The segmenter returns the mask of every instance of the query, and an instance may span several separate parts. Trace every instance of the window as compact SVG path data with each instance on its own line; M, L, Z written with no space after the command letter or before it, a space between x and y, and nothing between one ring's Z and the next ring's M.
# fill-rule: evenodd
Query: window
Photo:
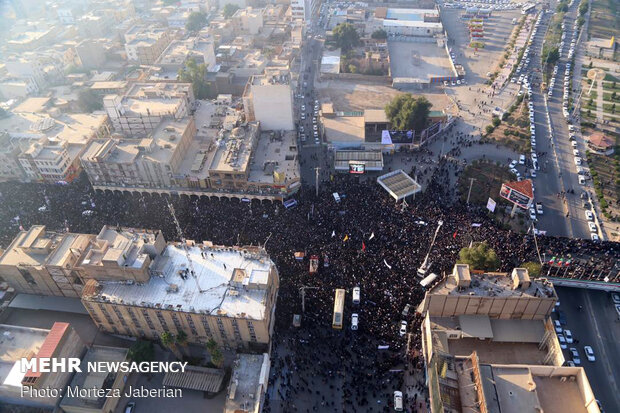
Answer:
M22 267L18 267L18 270L24 279L27 283L32 285L36 285L36 282L33 277L28 270Z

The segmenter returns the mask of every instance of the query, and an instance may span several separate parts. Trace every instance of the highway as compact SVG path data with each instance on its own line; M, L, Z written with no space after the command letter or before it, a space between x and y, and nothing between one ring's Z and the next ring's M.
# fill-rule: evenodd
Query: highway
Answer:
M620 383L620 323L609 293L601 291L564 287L555 287L561 304L559 308L565 313L567 322L566 328L571 330L573 337L579 341L567 346L577 348L581 359L581 364L585 369L587 376L596 398L601 402L605 412L620 412L620 397L618 390ZM596 362L587 361L583 347L590 344L595 354ZM568 352L564 351L565 359L570 360ZM557 320L557 313L552 316ZM583 306L580 311L579 306Z

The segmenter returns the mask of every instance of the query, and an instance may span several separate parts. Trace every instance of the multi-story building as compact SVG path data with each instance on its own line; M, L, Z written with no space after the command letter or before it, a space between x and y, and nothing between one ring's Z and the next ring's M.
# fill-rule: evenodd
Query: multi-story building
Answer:
M264 353L262 354L238 354L236 358L227 391L226 403L224 407L224 413L236 413L241 411L250 412L261 412L268 384L269 373L271 365L269 354Z
M172 40L172 34L167 28L157 28L145 26L133 26L125 35L125 50L127 55L127 59L131 62L137 62L143 65L149 65L154 63L168 46Z
M81 67L89 69L97 69L102 66L106 59L105 49L101 43L90 39L86 39L78 43L75 47L76 60Z
M62 398L63 392L50 392L49 389L65 389L73 373L69 371L65 372L43 372L22 368L22 358L32 359L51 358L59 359L72 358L81 358L85 350L85 345L78 335L68 323L60 322L55 322L51 329L44 329L23 327L4 324L0 325L0 386L0 403L8 403L48 409L53 409Z
M213 40L210 36L201 34L200 37L191 38L186 40L173 40L153 66L158 67L158 78L173 80L177 78L179 69L184 68L188 59L194 59L197 64L205 64L207 70L213 69L216 63L214 44Z
M557 411L579 411L595 413L598 409L584 370L579 367L562 367L565 361L550 315L555 306L557 296L552 284L546 279L531 280L526 268L516 268L510 273L489 273L471 270L467 264L456 264L452 273L428 290L418 310L424 317L422 325L422 348L426 363L431 409L433 413L472 409L477 412L498 411ZM564 394L572 395L563 399Z
M186 157L188 149L196 134L195 122L193 117L187 117L180 120L164 119L148 137L140 139L110 139L93 141L82 156L82 165L94 187L111 186L168 187L172 185L174 176L178 173L182 160Z
M117 95L109 95L104 97L104 107L116 132L121 133L132 138L145 136L157 128L165 117L179 120L187 117L194 103L193 89L191 83L134 83L123 96Z
M70 155L68 142L44 137L39 140L39 141L32 143L30 147L18 156L19 161L26 174L28 180L55 182L63 181L70 182L78 176L81 170L79 162L74 163Z
M185 245L169 244L160 255L156 257L150 267L151 278L147 283L91 281L86 283L82 297L82 302L94 321L102 330L110 333L157 339L166 331L175 335L182 331L186 333L189 342L203 344L212 339L226 348L236 348L267 349L273 332L275 306L279 282L278 271L264 249L257 247L230 247L216 246L209 242L198 244L192 241L186 241Z
M256 75L251 77L246 87L243 98L246 119L250 121L260 121L262 130L293 130L295 127L293 109L293 89L291 85L290 71L277 68L266 68L264 75Z
M233 29L236 34L243 34L256 35L263 29L263 11L260 9L254 9L251 7L241 9L237 10L231 18Z
M291 18L294 20L299 19L305 21L307 17L306 14L306 0L291 0Z
M17 160L18 156L21 152L19 145L15 143L7 132L0 132L0 180L18 180L25 179L25 172L21 165Z

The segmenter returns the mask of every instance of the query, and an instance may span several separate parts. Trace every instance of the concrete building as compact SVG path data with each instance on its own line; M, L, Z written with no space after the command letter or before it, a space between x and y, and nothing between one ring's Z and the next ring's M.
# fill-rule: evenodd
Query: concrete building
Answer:
M200 37L192 38L185 40L173 40L170 44L164 51L154 65L158 69L156 75L158 79L167 80L172 80L177 79L179 70L185 67L188 59L194 59L197 64L205 64L208 70L214 70L216 63L214 44L213 37L206 35Z
M248 412L255 413L261 412L268 384L271 363L267 353L261 354L238 354L234 364L233 369L228 388L226 402L224 408L224 413Z
M261 247L230 247L216 246L209 242L198 244L188 240L185 246L178 244L169 244L150 266L151 279L146 283L87 281L81 301L99 328L106 332L157 339L166 331L176 335L181 331L186 332L189 342L204 344L210 339L227 348L267 349L273 332L275 306L279 281L278 271L266 252Z
M157 60L172 40L172 34L167 28L158 28L143 26L133 26L125 35L125 49L128 61L132 62L136 62L143 65L151 65Z
M64 389L71 378L72 372L60 373L35 372L31 369L27 371L22 371L21 359L58 358L58 359L76 357L81 358L85 350L85 345L78 335L68 323L56 322L50 330L0 324L0 403L8 403L43 408L54 408L62 397L62 392L57 396L48 391L46 395L45 389ZM22 394L22 387L33 389Z
M396 36L431 37L443 34L443 26L439 17L439 11L436 9L412 9L396 8L376 7L374 17L370 23L368 32L372 32L379 29L383 29L390 35Z
M193 89L191 83L134 83L124 95L109 95L104 97L103 104L115 131L129 137L133 138L145 136L155 130L165 117L180 120L188 116L194 103Z
M243 98L245 114L248 121L260 121L262 130L283 130L287 131L295 128L293 108L293 89L291 85L291 77L289 71L276 68L266 68L264 75L252 76L246 87Z
M306 0L291 0L290 4L291 10L291 18L294 20L299 19L305 21L307 17L306 14Z
M98 346L92 346L85 355L80 365L82 372L75 373L69 385L72 388L78 391L85 390L90 390L94 388L103 389L111 395L117 390L122 393L130 373L114 372L89 372L88 367L88 363L118 363L126 361L128 350L124 348L118 348ZM121 398L117 397L73 397L69 394L65 394L60 403L60 407L64 413L105 413L114 412Z
M236 11L231 18L231 21L233 25L233 30L237 35L242 34L256 35L263 29L263 13L261 9L254 9L251 7L247 7Z
M17 180L25 179L25 172L21 165L17 159L21 151L19 145L12 141L10 135L6 132L0 132L0 181Z
M55 296L80 297L83 284L76 267L79 258L94 238L93 235L47 232L44 225L32 226L28 231L20 231L9 246L0 257L0 282L5 282L19 293Z
M193 117L187 117L180 120L164 119L148 137L140 139L113 139L93 141L85 151L81 159L82 165L94 186L115 186L168 187L172 185L174 175L178 174L182 161L186 157L188 149L196 134L195 122Z
M78 176L81 170L78 157L78 162L73 162L77 159L71 156L69 143L66 141L44 137L39 140L31 144L29 148L23 152L17 157L26 174L26 179L36 181L57 182L61 181L70 182Z
M531 280L526 269L517 267L510 273L487 273L471 270L467 264L456 264L452 273L429 289L417 311L424 315L422 326L422 348L426 362L431 411L435 413L451 410L460 411L476 405L476 411L501 411L513 412L534 411L557 412L570 411L595 413L599 411L583 369L576 367L561 367L565 361L550 315L557 299L552 283L544 279Z
M76 57L79 65L84 68L89 69L97 69L102 66L106 59L105 49L102 43L89 39L79 42L75 47Z

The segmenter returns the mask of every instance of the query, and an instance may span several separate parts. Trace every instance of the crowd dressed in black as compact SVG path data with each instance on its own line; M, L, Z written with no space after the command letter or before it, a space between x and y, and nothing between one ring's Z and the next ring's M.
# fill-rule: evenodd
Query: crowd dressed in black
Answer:
M226 245L264 245L278 267L281 283L277 302L271 385L264 411L382 411L390 406L393 390L423 388L420 382L406 382L403 370L413 374L421 368L420 317L414 310L425 294L416 271L426 256L439 220L444 221L430 255L431 271L438 274L449 273L458 257L459 249L483 240L495 250L501 261L501 270L508 271L526 261L538 261L539 256L532 234L522 234L498 228L482 209L472 209L451 200L449 180L454 173L452 165L442 160L425 190L403 208L373 181L362 182L350 177L339 177L322 185L319 198L310 190L297 194L298 205L290 209L268 202L142 194L95 193L84 178L69 185L0 183L0 243L5 249L19 230L37 224L47 225L47 230L96 233L105 225L161 229L167 240L178 240L179 236L167 205L168 200L172 203L186 238ZM540 236L537 240L541 257L545 257L542 275L619 281L617 259L620 254L620 244ZM344 329L340 331L331 328L335 288L347 290ZM301 328L292 327L293 314L301 314L301 286L319 287L307 290ZM311 274L308 270L308 258L313 255L320 257L319 272ZM351 291L356 285L361 289L361 304L351 303ZM359 313L359 331L350 331L350 314ZM408 400L407 407L416 411L425 404L426 400ZM398 334L402 318L408 322L409 337ZM408 303L412 307L406 317L401 314ZM295 259L296 251L306 254L303 260ZM341 194L340 202L335 201L332 192ZM388 350L378 350L378 346L389 346Z

